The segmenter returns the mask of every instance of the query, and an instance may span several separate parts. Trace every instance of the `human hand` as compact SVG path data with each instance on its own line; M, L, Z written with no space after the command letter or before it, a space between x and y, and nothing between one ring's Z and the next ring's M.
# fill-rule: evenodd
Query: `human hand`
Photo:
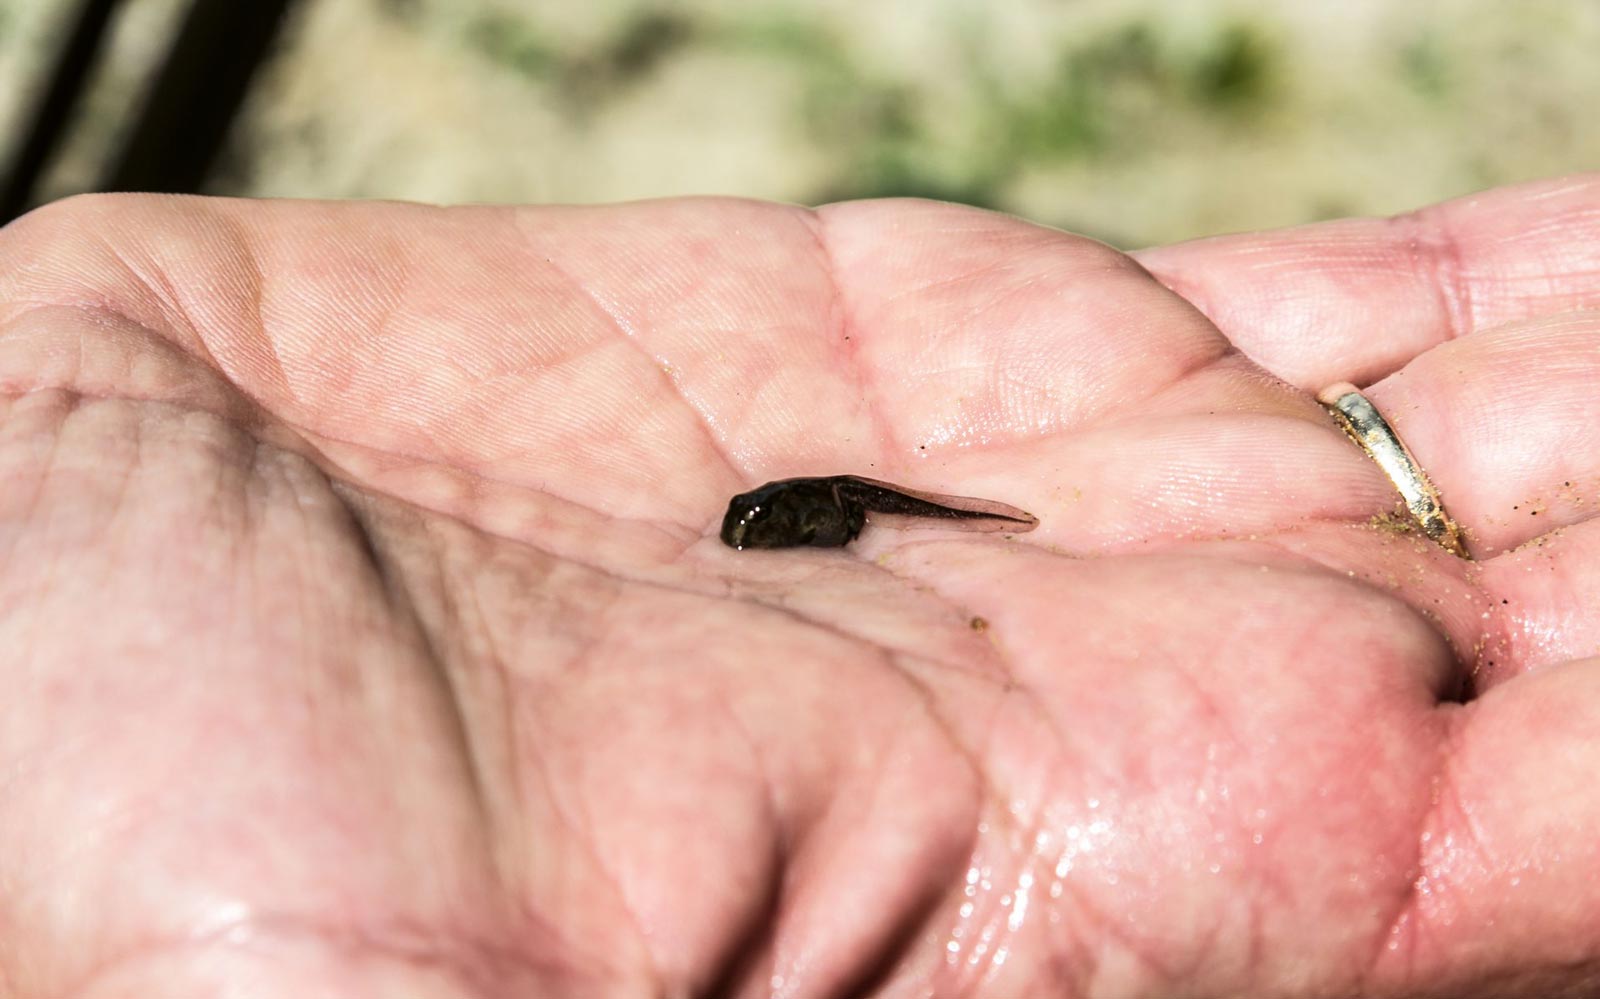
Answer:
M1598 994L1600 905L1597 672L1600 472L1593 393L1600 294L1600 178L1498 192L1398 221L1341 223L1153 250L1140 260L1199 310L1123 256L1086 241L956 206L890 201L803 211L741 202L667 202L598 209L510 209L94 197L52 206L0 232L0 517L5 543L0 778L0 995L591 996L1481 996ZM838 472L1014 503L1042 519L1025 537L869 529L850 549L733 553L714 534L729 495L778 476ZM1347 377L1367 384L1468 530L1476 564L1385 528L1392 487L1304 392L1269 377L1239 350L1306 390Z

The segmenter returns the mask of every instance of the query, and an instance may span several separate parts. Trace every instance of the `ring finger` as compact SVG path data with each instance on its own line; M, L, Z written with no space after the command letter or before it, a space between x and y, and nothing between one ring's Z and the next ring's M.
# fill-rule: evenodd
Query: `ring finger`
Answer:
M1600 599L1600 430L1600 350L1600 312L1579 312L1488 330L1440 345L1364 390L1436 485L1448 513L1464 530L1470 551L1481 562L1477 580L1491 598L1480 688L1539 666L1593 652L1600 644L1600 620L1583 611Z

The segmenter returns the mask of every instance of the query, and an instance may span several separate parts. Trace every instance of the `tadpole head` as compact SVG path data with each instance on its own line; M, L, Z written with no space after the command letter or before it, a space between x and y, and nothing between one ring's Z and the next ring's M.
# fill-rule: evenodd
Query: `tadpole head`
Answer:
M796 522L795 511L789 505L761 490L734 496L723 520L720 535L724 543L736 549L755 548L783 548L808 543L811 535Z

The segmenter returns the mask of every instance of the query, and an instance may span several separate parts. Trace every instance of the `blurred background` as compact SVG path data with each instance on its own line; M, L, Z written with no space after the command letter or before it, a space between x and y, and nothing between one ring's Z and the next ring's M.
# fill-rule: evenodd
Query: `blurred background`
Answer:
M159 189L255 196L412 199L433 202L596 202L693 193L731 194L803 203L882 195L922 195L996 208L1130 248L1206 234L1405 209L1502 183L1600 167L1600 3L1571 0L1295 0L770 0L0 0L0 162L11 215L29 205L87 189Z

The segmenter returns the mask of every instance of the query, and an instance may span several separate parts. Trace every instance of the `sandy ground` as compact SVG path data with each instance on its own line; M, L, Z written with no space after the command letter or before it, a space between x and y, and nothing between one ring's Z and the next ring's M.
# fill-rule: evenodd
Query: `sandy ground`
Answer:
M735 194L804 203L881 194L920 194L987 205L1131 246L1338 215L1394 212L1499 183L1599 167L1600 5L1559 0L1455 0L1401 4L1378 0L1299 0L1293 4L1215 0L1014 0L875 0L531 3L506 0L305 0L241 119L211 187L219 193L460 201L605 201L688 193ZM123 126L182 3L178 0L132 0L69 148L48 180L51 195L86 188ZM45 53L74 4L63 0L0 0L0 135L14 135Z

